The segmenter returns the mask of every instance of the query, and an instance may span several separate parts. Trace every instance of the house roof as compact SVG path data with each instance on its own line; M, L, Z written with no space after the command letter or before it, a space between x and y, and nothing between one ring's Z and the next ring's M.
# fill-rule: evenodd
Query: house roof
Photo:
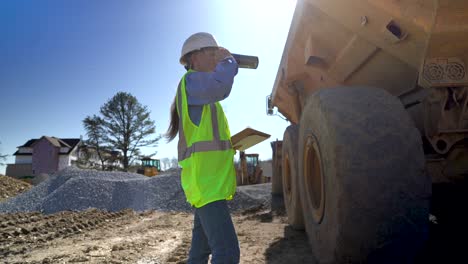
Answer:
M51 142L54 146L61 147L64 145L66 146L64 147L72 147L70 146L66 143L60 139L52 137L53 138L49 137L44 137Z
M57 147L67 147L69 148L68 152L62 152L58 154L69 154L78 144L81 140L82 139L76 138L62 138L62 139L54 137L53 137L44 136L39 139L31 139L21 146L20 146L16 148L29 147L34 147L34 144L40 140L40 139L44 138L50 142L53 145ZM20 153L17 151L12 155L19 156L29 156L33 154L31 153Z
M38 140L39 139L31 139L29 140L24 144L22 146L18 146L17 148L24 147L31 147L32 144Z

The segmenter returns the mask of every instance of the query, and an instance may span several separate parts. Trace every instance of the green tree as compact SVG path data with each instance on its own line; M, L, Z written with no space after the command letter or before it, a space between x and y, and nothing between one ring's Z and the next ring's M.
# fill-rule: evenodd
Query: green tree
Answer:
M146 106L142 106L134 96L129 93L119 92L102 106L100 110L102 123L100 124L104 130L104 140L111 148L122 151L122 162L124 170L128 170L129 165L134 159L139 158L140 147L156 147L161 136L153 137L156 129L154 121L150 120L150 112ZM155 155L155 153L148 156Z

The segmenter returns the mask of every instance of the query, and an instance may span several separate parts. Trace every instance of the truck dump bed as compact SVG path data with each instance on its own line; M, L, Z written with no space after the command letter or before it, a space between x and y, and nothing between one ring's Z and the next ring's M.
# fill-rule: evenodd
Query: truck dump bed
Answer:
M468 48L468 26L457 24L457 21L468 21L468 1L460 0L403 0L399 1L383 0L298 0L292 23L271 96L273 105L293 123L298 123L305 99L310 94L319 89L340 86L366 86L384 88L393 95L399 96L414 90L418 85L423 87L446 86L448 82L455 86L468 84L468 78L465 72L465 65L468 60L468 55L464 53ZM441 75L440 70L445 71L448 65L455 65L451 70L453 74Z

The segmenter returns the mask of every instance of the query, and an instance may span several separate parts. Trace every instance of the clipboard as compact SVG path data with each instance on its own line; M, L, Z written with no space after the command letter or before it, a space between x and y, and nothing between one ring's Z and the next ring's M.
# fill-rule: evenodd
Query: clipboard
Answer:
M232 145L235 150L244 151L249 148L269 138L270 136L271 135L256 130L251 128L247 128L232 136L231 139Z

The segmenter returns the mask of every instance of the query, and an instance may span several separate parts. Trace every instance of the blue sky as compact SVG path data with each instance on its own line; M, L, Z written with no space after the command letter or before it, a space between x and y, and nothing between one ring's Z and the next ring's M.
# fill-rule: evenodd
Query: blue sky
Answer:
M288 123L278 117L266 116L266 96L271 93L291 21L296 0L203 0L195 1L143 0L139 1L107 0L54 1L10 0L0 2L0 127L0 153L11 155L27 140L45 135L63 138L77 138L85 134L82 121L86 116L96 114L104 103L119 91L131 92L143 105L148 106L158 134L165 133L169 122L169 109L178 83L185 70L178 62L182 44L189 35L201 31L213 33L220 44L234 53L258 56L260 61L258 70L241 69L237 76L230 96L222 102L233 134L249 127L271 134L271 139L249 149L246 153L259 153L262 160L269 159L271 155L270 140L281 139ZM156 149L142 150L148 153L158 151L156 158L177 157L176 140L168 144L162 139ZM14 156L9 156L6 163L14 163ZM5 167L0 166L0 173L5 173Z

